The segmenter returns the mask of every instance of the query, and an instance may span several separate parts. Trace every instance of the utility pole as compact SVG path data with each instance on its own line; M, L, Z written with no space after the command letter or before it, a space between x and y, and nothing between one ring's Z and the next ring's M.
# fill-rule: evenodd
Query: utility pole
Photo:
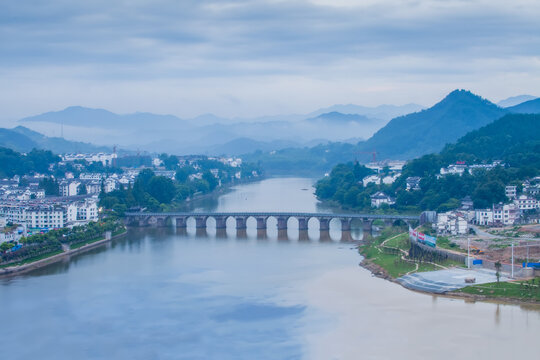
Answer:
M511 272L511 277L514 278L514 243L513 241L511 246L512 254L512 263L511 267L512 265Z
M470 239L467 235L468 248L467 251L468 249L467 255L468 253L467 260L467 268L471 269L470 268Z

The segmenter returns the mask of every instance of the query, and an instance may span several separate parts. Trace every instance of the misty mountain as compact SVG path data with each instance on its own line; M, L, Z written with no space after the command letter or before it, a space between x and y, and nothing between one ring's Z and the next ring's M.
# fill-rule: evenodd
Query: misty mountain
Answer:
M408 104L399 106L393 105L381 105L374 107L368 107L351 104L344 105L342 104L338 104L329 107L320 109L308 115L309 118L318 116L322 114L336 112L347 114L354 114L363 115L370 118L374 118L388 121L393 118L399 116L404 115L422 110L424 107L417 104Z
M80 152L86 152L90 153L95 152L109 152L113 150L108 147L103 147L81 142L68 141L62 138L47 137L39 133L24 127L19 126L11 129L0 128L0 147L4 147L12 149L19 152L28 152L35 148L39 149L50 150L58 154Z
M365 142L359 144L359 151L377 151L379 159L410 159L425 154L439 151L448 143L453 142L468 132L486 125L503 116L507 111L490 102L468 91L462 90L454 90L441 101L430 108L419 112L395 118Z
M520 95L516 96L510 97L509 98L499 101L497 104L499 107L506 108L514 106L525 102L531 100L537 99L537 97L536 96L528 95Z
M363 115L353 114L346 114L334 111L335 112L324 113L316 117L307 119L306 121L313 122L323 122L336 124L340 124L352 122L365 123L370 123L374 121L374 120L367 117Z
M290 115L257 118L252 120L222 118L212 114L206 114L190 119L181 119L171 115L159 115L148 113L137 113L125 115L119 115L103 109L91 109L78 106L73 106L65 109L25 118L20 121L33 129L51 137L56 137L62 133L65 138L105 145L116 144L124 148L143 150L154 152L166 152L180 155L198 153L208 154L225 150L224 144L232 142L230 149L236 153L239 148L248 152L260 149L280 148L285 144L298 147L317 139L316 143L332 141L343 141L352 137L367 138L387 122L383 120L373 119L363 115L333 112L320 114L309 119L306 115ZM242 139L243 145L235 144L236 139ZM252 144L248 146L247 139Z
M89 128L97 127L110 128L135 127L142 129L150 128L156 125L174 127L176 128L180 126L185 127L190 125L174 115L161 115L144 112L139 112L131 114L121 115L102 109L95 109L78 106L72 106L60 111L53 111L34 116L24 118L19 121L26 123L31 122L44 122L61 124L69 126L73 126Z
M516 113L528 113L533 114L540 113L540 98L535 99L527 101L511 107L506 108L509 112Z

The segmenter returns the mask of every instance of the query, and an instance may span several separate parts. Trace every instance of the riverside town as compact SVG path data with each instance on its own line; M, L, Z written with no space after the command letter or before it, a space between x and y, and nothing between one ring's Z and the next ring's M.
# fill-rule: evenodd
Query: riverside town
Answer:
M0 358L8 360L148 360L281 360L540 359L540 1L422 0L288 0L121 1L1 0L0 5L0 312Z

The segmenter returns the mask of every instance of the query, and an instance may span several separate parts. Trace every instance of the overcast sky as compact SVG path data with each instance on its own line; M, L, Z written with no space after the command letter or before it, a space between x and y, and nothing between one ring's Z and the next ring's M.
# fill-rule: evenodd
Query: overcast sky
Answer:
M1 0L0 8L0 125L22 117L74 105L104 108L121 113L145 111L189 117L204 113L213 113L223 116L253 116L286 113L306 113L338 102L365 105L417 103L430 106L454 88L466 88L493 101L519 94L540 95L540 1L536 0L282 0L245 1L241 0L98 0L84 1L62 0Z

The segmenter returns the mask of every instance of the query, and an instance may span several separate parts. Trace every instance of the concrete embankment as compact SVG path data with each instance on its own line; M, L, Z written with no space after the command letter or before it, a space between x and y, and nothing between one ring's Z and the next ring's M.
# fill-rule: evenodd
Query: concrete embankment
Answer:
M109 242L114 239L122 237L126 235L127 231L125 231L120 234L107 238L102 239L82 246L78 248L67 250L61 253L42 259L29 263L17 266L13 266L0 269L0 278L14 276L25 273L63 260L73 255L80 254Z

